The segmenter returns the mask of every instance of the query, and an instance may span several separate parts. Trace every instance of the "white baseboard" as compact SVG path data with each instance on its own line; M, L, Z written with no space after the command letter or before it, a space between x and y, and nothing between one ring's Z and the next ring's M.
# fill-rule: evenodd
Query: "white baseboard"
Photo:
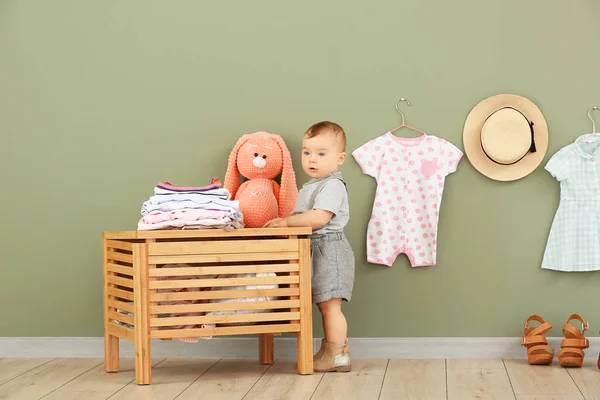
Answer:
M349 338L351 356L356 359L421 358L433 359L448 358L526 358L526 349L520 346L520 338L507 337L493 338L473 337L469 338ZM19 338L5 337L0 339L0 358L104 358L103 337L29 337ZM185 343L175 340L169 342L158 340L152 342L152 356L160 358L166 357L183 358L258 358L258 339L254 337L237 337L233 338L221 337L208 340L202 340L194 344ZM275 337L275 357L279 359L296 359L296 339L292 337ZM134 355L133 343L120 339L120 357L131 359ZM600 351L600 337L590 337L590 349L585 350L587 356L597 358ZM554 348L556 356L560 347L560 337L548 337L548 343ZM316 350L320 345L320 338L314 341Z

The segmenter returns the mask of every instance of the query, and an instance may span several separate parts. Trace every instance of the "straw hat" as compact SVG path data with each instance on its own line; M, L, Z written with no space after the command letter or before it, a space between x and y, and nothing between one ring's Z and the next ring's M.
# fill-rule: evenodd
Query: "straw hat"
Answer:
M536 169L540 164L545 156L548 146L548 128L544 117L539 108L528 99L517 95L507 94L501 94L484 99L472 109L465 122L463 134L463 143L467 157L473 166L481 173L492 179L499 181L509 181L521 179Z

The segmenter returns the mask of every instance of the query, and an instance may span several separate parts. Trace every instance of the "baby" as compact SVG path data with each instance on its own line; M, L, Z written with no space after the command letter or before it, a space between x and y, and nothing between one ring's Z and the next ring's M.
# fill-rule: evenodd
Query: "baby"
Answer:
M305 184L300 191L292 215L286 218L276 218L267 223L264 227L312 227L311 244L312 284L312 301L316 303L321 313L325 337L322 341L320 350L314 357L314 371L319 372L346 372L351 370L347 337L347 322L342 310L342 301L350 301L353 289L355 262L353 251L344 234L344 229L349 219L349 206L345 183L338 169L345 160L346 135L342 128L336 123L325 121L313 125L304 134L302 142L302 168L312 179Z

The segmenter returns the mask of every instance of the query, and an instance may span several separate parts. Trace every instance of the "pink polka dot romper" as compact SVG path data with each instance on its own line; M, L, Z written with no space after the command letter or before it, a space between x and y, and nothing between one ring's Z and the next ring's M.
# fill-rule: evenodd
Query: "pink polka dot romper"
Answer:
M364 173L375 178L377 182L377 187L373 209L367 230L367 262L391 266L399 254L405 253L413 267L435 265L436 259L438 217L446 176L455 172L463 153L447 140L431 135L425 135L414 138L400 138L389 132L371 140L355 150L352 154Z

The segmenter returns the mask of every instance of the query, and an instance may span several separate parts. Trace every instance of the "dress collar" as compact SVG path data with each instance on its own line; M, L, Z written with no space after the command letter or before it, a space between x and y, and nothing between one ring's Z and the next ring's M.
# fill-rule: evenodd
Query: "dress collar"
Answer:
M600 150L600 146L599 146L591 153L584 151L581 147L579 142L583 139L584 139L591 134L586 134L580 136L575 140L574 145L575 152L581 156L585 158L592 158L596 157L596 156Z

